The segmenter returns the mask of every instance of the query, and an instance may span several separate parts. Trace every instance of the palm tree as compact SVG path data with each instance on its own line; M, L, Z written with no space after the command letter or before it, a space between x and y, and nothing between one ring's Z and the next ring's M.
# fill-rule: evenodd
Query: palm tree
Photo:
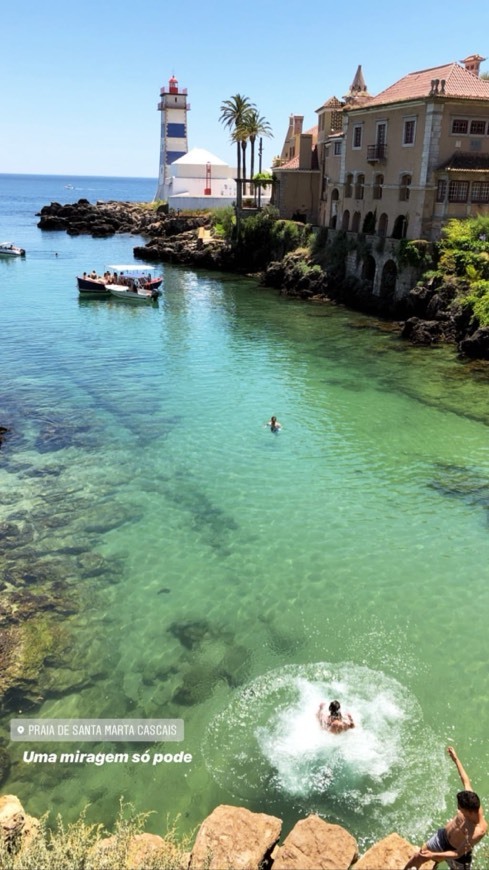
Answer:
M254 107L247 112L245 123L245 128L251 145L250 172L250 177L253 178L254 174L255 150L256 137L264 137L271 138L273 135L270 124L264 117L259 115L258 110Z
M238 199L240 197L241 189L240 181L241 177L241 157L242 149L241 145L242 141L241 134L238 132L242 126L247 112L255 108L249 98L240 94L236 94L229 99L224 101L220 106L221 114L219 119L231 132L231 140L236 142L237 148Z

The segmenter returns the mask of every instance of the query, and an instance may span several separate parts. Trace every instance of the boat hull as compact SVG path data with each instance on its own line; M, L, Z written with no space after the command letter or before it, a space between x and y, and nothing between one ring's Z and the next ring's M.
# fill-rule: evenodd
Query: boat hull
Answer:
M110 296L110 294L105 283L99 280L89 279L90 278L77 277L78 288L81 295L94 295L106 297Z
M134 304L153 304L157 302L158 298L161 294L159 290L133 290L127 287L116 285L107 285L107 288L111 296L117 299Z
M0 256L9 257L25 257L25 249L20 248L16 246L4 246L0 245Z

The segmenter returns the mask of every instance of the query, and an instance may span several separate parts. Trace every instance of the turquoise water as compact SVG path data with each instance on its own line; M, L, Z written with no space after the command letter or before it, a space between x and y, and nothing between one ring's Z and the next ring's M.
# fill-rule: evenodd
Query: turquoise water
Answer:
M342 309L288 301L246 279L164 266L164 292L158 307L127 307L118 301L78 300L75 274L130 259L138 237L120 236L105 240L42 233L35 227L34 202L120 197L79 192L84 181L25 182L4 176L0 236L27 247L26 261L0 261L2 422L13 434L0 453L0 520L19 527L18 545L3 555L4 572L16 565L57 572L69 584L73 606L63 623L66 632L64 653L47 662L38 699L24 714L54 717L182 717L185 721L184 749L194 757L190 765L47 766L22 763L23 744L10 744L11 772L2 790L18 794L35 816L49 809L73 818L90 801L89 817L112 822L121 793L141 810L155 810L154 830L168 814L180 813L188 831L219 803L237 803L282 817L286 827L311 810L346 826L363 843L395 830L417 842L452 811L458 779L443 750L453 742L483 798L489 790L487 639L489 592L489 370L485 364L463 365L451 349L423 350L404 345L387 326ZM338 696L359 726L336 740L318 730L315 715L319 701ZM154 184L132 181L133 199L152 198ZM275 413L284 428L275 435L263 424ZM12 703L4 718L4 729L19 706Z

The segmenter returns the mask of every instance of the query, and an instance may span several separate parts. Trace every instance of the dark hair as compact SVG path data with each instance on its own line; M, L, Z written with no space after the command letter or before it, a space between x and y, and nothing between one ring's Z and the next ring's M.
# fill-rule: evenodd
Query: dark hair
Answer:
M338 700L334 700L330 703L329 708L329 710L331 717L336 718L341 718L340 707L340 703Z
M480 807L480 800L478 796L475 792L468 790L464 790L457 793L457 798L458 808L471 811L478 811Z

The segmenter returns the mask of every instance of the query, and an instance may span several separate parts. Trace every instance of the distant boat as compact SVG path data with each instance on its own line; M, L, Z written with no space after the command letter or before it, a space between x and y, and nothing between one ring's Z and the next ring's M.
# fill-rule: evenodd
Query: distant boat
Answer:
M67 189L74 189L74 185L70 184L66 184L65 187Z
M26 255L25 249L17 246L10 242L2 242L0 245L0 255L7 256L20 256L22 257Z

